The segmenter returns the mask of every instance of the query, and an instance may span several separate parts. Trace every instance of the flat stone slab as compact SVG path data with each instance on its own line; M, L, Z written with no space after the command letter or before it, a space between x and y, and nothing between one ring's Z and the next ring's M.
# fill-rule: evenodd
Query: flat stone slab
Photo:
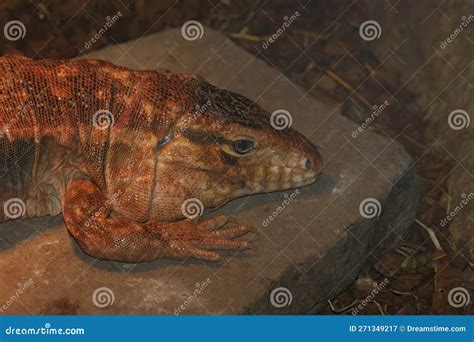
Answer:
M313 185L299 190L259 195L237 199L212 214L233 214L244 224L256 226L260 232L253 240L258 252L228 253L223 263L210 263L193 260L181 262L165 259L145 264L125 264L97 260L82 253L63 225L61 216L34 220L10 222L0 225L0 314L171 314L314 313L353 281L363 267L372 261L374 256L397 243L413 221L419 198L418 182L409 156L399 144L366 129L356 135L357 126L336 112L330 111L263 61L245 51L219 33L206 28L202 39L191 41L184 40L179 29L167 31L95 52L89 56L140 70L162 68L178 72L194 73L221 87L246 95L271 111L284 109L291 113L293 126L320 147L325 162L324 175ZM380 203L380 210L370 211L371 203ZM363 212L361 204L368 203Z

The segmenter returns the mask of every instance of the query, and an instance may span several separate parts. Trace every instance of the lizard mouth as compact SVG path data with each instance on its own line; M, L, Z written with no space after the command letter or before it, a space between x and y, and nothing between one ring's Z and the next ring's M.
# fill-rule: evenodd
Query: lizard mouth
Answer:
M318 152L300 157L299 161L291 161L284 164L260 166L251 169L251 172L246 172L247 178L242 182L243 187L241 192L252 194L279 191L297 188L309 185L316 181L318 177L322 172L322 160Z
M315 182L317 178L318 174L307 175L307 176L303 178L299 177L295 177L287 181L283 181L279 180L271 181L265 180L257 182L255 181L246 181L245 186L248 192L253 193L258 193L269 192L280 191L297 188L309 185Z

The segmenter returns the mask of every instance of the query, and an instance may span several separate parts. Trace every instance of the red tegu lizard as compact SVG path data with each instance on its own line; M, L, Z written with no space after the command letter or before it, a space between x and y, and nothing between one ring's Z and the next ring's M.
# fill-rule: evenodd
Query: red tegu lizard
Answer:
M142 262L164 257L181 259L191 257L207 260L220 260L219 249L244 250L250 247L248 242L238 239L250 230L222 216L213 217L198 223L193 218L194 213L205 208L216 208L237 197L304 186L314 182L321 172L322 160L314 145L292 128L277 130L271 125L269 113L245 97L216 87L192 75L157 71L135 71L97 60L58 61L48 60L38 61L18 56L0 57L0 190L3 209L0 213L0 221L19 218L24 219L62 213L66 227L85 253L97 258L127 262Z

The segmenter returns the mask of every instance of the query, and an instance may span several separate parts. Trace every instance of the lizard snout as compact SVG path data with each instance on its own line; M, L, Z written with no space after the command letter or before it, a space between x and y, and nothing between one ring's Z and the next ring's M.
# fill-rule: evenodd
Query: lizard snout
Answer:
M300 160L296 168L293 169L292 176L292 180L296 186L303 185L307 185L313 183L316 179L322 172L322 160L318 152L314 153L306 154Z
M322 167L323 165L322 158L319 152L316 147L312 146L311 150L307 152L301 161L300 164L303 170L307 170L307 174L310 175L310 174L314 176L315 177L319 176L322 172Z
M270 164L266 169L261 172L261 178L258 178L259 174L254 172L253 178L258 181L266 191L272 191L290 189L308 185L313 183L322 172L323 164L322 158L316 146L303 136L295 131L291 131L290 139L286 140L286 145L282 145L281 149L269 160Z
M297 155L299 159L293 172L294 176L293 181L298 183L299 181L305 185L310 184L315 181L318 176L322 173L323 165L323 161L317 147L310 141L305 137L299 133L295 133L294 137L294 148L298 151Z

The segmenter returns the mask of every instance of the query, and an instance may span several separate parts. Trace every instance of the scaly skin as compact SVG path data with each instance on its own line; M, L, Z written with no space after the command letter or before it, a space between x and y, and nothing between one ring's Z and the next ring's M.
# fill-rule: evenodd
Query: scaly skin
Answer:
M215 87L191 75L154 71L134 71L97 60L63 61L36 61L20 56L0 57L0 189L4 209L0 216L0 221L15 218L29 218L62 213L68 230L86 253L98 258L128 262L150 261L162 257L182 259L192 257L208 260L219 260L218 249L244 250L250 248L247 241L234 239L247 233L249 228L231 222L225 217L219 216L194 224L192 209L220 207L233 198L251 194L288 189L308 185L315 181L322 169L322 160L314 145L293 129L275 130L270 123L270 114L247 98Z

